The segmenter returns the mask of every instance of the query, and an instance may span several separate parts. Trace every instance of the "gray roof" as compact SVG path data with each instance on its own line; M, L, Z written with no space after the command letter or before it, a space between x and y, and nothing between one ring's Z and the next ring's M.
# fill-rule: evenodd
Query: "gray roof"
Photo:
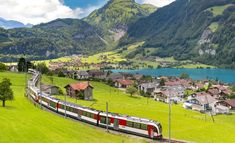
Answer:
M77 75L84 76L89 76L89 73L85 71L77 71L77 73L76 71Z
M142 87L150 89L148 88L154 88L160 85L159 84L158 82L153 82L151 83L145 83L139 85Z
M202 104L210 104L216 102L217 100L210 95L208 94L205 95L197 96L194 98L196 99Z

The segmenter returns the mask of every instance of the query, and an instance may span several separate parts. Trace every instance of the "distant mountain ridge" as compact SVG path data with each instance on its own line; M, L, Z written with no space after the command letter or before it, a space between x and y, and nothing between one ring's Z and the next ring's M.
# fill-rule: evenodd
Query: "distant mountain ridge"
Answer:
M7 20L3 18L0 17L0 27L4 28L5 29L21 28L25 27L29 27L29 28L33 26L34 25L28 24L26 25L20 22L12 20Z
M137 50L137 53L144 50L141 49L155 48L156 53L152 53L153 56L166 57L173 57L179 60L191 60L208 64L225 67L235 67L235 23L234 25L235 17L235 0L177 0L171 4L158 10L149 16L141 19L131 25L126 34L122 39L119 45L119 47L140 41L145 41L144 45Z

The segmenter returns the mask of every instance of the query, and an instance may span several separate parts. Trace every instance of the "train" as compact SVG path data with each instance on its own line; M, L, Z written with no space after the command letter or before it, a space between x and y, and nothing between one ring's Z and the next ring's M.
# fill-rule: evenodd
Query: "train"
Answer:
M54 112L74 119L77 120L91 124L95 126L104 128L108 126L108 128L117 131L121 132L135 135L145 137L152 139L162 139L162 125L158 122L152 120L136 117L134 117L126 115L122 115L115 113L101 111L68 102L63 101L51 96L51 95L45 93L41 91L39 87L37 87L37 83L39 82L41 74L37 70L31 69L29 69L29 73L32 74L32 79L31 77L28 81L27 91L26 92L28 97L30 98L36 103Z

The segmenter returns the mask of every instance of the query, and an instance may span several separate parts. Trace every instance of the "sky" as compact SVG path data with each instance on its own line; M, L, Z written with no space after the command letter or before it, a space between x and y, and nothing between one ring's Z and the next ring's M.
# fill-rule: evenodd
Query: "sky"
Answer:
M48 22L55 19L60 18L82 18L88 15L93 11L101 7L106 4L108 0L0 0L0 17L1 17L8 20L14 20L19 21L25 24L38 24ZM144 4L151 4L160 7L167 5L175 0L136 0L137 3Z

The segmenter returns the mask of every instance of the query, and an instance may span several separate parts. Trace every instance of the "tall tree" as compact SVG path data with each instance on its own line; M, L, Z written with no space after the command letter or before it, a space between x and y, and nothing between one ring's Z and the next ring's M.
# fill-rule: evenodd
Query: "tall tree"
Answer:
M18 62L18 71L21 72L25 72L26 70L27 64L25 58L20 58Z
M0 71L4 71L8 69L7 68L5 64L0 62Z
M0 84L0 99L2 102L2 106L5 107L5 101L9 100L13 100L14 99L14 95L12 90L10 86L12 85L9 79L5 78L4 78Z

